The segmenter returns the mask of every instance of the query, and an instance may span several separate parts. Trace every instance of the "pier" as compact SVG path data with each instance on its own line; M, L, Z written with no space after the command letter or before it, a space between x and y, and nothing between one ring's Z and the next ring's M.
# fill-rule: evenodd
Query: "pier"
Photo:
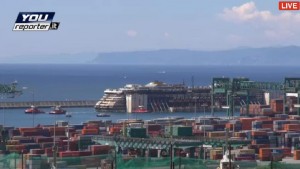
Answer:
M42 101L28 102L30 101L22 102L0 102L0 108L27 108L31 106L32 105L43 108L48 108L60 105L60 106L65 107L94 107L97 101L95 100L75 100L71 101Z

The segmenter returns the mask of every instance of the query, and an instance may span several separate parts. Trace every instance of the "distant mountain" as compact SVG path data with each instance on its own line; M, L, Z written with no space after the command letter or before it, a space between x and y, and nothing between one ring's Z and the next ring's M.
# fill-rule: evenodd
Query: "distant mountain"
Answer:
M192 50L170 49L151 51L118 52L104 53L100 53L91 63L106 64L129 65L300 65L300 47L296 46L287 46L285 47L276 47L254 48L239 48L230 50L216 51L200 51Z

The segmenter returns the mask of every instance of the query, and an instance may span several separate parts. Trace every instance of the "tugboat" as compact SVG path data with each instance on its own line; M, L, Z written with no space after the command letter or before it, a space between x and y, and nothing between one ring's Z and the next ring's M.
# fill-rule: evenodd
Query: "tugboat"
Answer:
M110 115L108 114L102 113L100 113L95 116L100 117L110 117Z
M28 114L35 114L46 113L44 111L40 110L36 107L32 105L31 107L25 110L25 113Z
M62 109L61 106L55 106L55 107L51 112L50 110L49 114L66 114L66 110Z
M137 106L139 107L131 112L133 113L146 113L149 111L143 106Z

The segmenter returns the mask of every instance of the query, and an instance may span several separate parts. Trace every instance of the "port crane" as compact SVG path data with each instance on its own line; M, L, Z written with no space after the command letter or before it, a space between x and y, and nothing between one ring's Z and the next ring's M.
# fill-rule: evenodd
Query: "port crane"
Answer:
M15 81L10 84L0 84L0 94L1 96L5 96L9 98L13 98L22 94L22 90L17 89L17 85L18 85L17 81Z
M260 82L250 81L249 78L234 78L232 79L224 77L219 78L213 78L212 84L211 99L211 110L212 116L214 115L215 99L218 94L225 94L226 96L227 116L233 116L234 110L234 98L238 96L246 96L246 101L243 101L246 106L247 116L249 113L249 95L252 90L275 91L282 91L284 94L283 105L283 113L286 114L286 108L285 110L286 101L286 97L291 93L297 94L297 114L300 115L300 78L291 78L287 77L284 79L284 83L270 82Z

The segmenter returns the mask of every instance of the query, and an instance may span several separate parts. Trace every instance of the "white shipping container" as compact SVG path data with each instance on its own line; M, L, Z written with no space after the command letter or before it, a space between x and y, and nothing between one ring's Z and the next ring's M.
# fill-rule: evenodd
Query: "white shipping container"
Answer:
M214 126L212 125L200 125L199 128L200 131L213 131L214 130Z
M129 126L131 128L142 128L143 126L143 124L141 123L130 123Z

